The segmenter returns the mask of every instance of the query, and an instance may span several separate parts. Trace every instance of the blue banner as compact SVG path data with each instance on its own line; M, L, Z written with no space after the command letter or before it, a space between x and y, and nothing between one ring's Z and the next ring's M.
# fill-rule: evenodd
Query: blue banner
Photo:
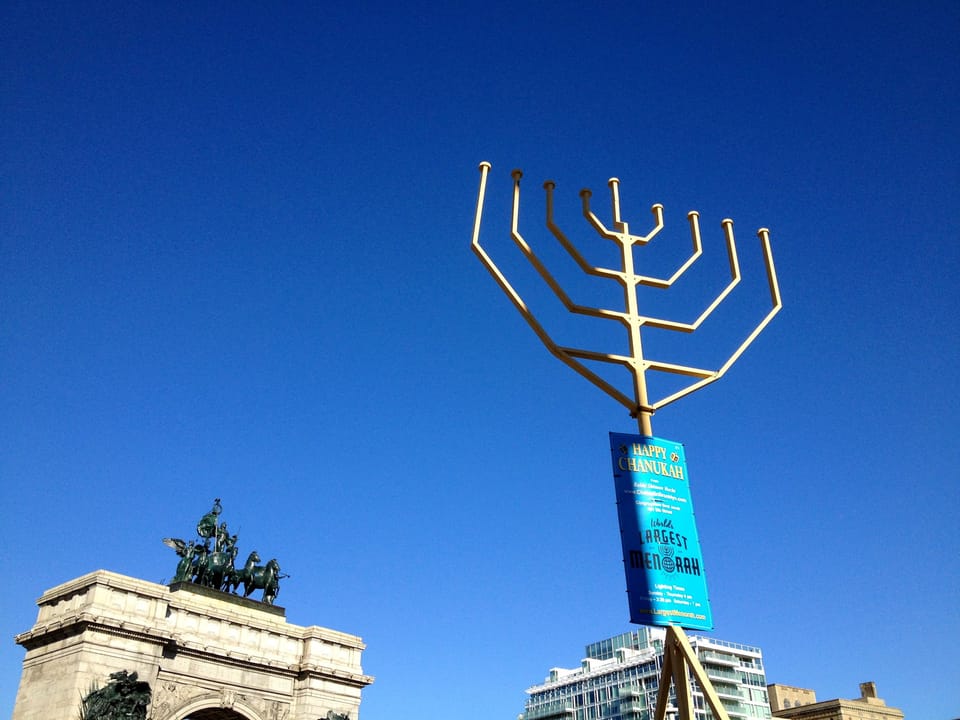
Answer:
M611 449L631 622L646 625L676 625L690 629L711 630L713 625L702 558L690 493L683 446L679 443L654 437L616 433L610 433Z

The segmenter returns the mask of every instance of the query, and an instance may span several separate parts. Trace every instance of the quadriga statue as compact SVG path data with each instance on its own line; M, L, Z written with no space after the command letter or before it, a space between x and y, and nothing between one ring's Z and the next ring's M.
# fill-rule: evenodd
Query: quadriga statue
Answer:
M196 527L198 539L187 541L177 538L164 538L163 542L178 553L179 559L173 581L175 583L188 582L222 591L236 594L240 585L244 587L243 597L249 597L253 591L259 589L263 591L262 600L265 604L273 604L279 592L279 580L290 576L281 573L278 561L273 559L263 566L258 565L261 556L255 551L251 553L243 567L238 570L234 565L239 552L237 545L238 535L228 533L227 522L219 522L223 507L217 497L211 510L202 516Z

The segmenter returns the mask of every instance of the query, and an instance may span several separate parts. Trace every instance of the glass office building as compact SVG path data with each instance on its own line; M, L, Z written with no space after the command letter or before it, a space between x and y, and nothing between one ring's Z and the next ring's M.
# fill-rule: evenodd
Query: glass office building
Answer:
M589 645L580 667L573 669L553 668L544 683L529 688L522 720L651 720L655 711L663 653L664 628L642 627ZM731 719L771 718L767 697L766 681L760 648L690 634L689 641ZM712 720L713 716L695 680L691 678L691 687L697 720ZM668 714L676 715L674 693L672 688Z

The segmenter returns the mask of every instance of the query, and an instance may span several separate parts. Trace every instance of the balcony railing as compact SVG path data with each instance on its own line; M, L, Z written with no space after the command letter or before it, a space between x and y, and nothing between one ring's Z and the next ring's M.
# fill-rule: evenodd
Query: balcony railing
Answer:
M740 667L740 660L735 656L706 651L700 655L701 662L714 663L731 667Z
M708 665L704 668L707 674L712 680L727 680L739 683L741 680L741 674L738 672L724 668L720 668Z
M526 711L523 716L524 720L570 720L575 717L575 712L573 708L568 707L551 709L546 708L534 709Z
M747 697L743 690L738 688L723 684L716 684L714 688L718 696L722 699L726 698L731 700L738 701Z

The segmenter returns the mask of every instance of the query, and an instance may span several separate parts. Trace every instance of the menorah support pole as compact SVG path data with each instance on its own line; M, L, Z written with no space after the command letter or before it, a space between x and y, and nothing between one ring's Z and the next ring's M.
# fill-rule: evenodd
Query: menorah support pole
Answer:
M667 629L664 645L664 654L655 712L653 720L667 720L666 714L668 703L671 679L675 689L680 720L695 720L694 708L690 688L689 677L691 673L697 681L707 703L713 713L715 720L729 720L729 717L704 669L692 648L684 631L680 626L671 625Z
M652 412L641 410L636 411L636 417L640 434L649 437L653 437L652 424Z

